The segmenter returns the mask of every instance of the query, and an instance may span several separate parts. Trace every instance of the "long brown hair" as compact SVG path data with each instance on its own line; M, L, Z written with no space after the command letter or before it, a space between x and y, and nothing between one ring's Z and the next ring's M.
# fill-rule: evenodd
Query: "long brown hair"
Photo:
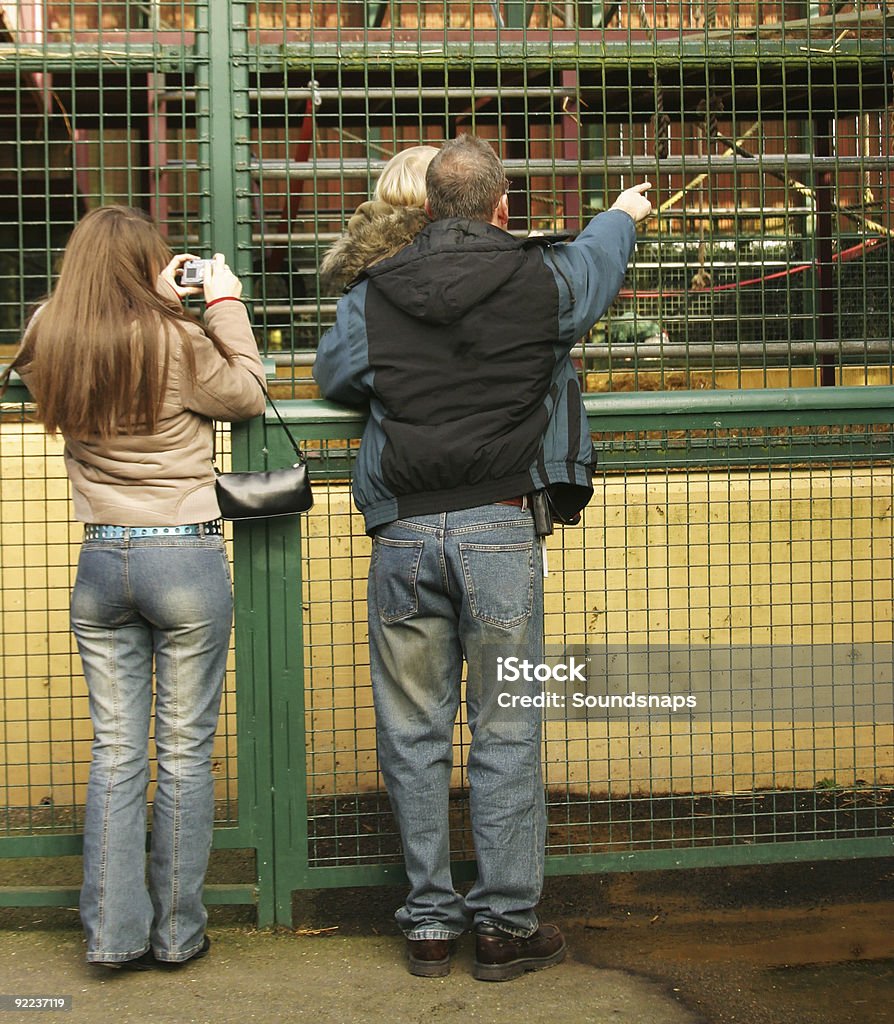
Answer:
M142 211L122 206L104 206L91 211L77 224L66 247L57 284L50 296L31 319L21 348L10 368L29 366L32 393L46 431L80 438L154 432L160 412L168 378L170 326L185 340L184 323L194 321L173 301L168 301L156 291L157 277L171 259L171 251L150 218ZM184 344L183 353L188 372L195 372L192 349ZM223 356L229 358L226 348L205 329Z

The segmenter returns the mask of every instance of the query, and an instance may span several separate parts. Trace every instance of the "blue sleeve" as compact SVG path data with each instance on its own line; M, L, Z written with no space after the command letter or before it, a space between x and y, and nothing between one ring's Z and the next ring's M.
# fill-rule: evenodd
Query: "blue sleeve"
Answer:
M371 393L372 372L369 365L368 341L364 313L366 283L351 291L339 301L335 324L324 334L319 343L312 375L320 388L323 397L339 403L354 406L364 406L368 404Z
M633 254L636 240L636 229L633 219L622 210L609 210L600 214L588 223L583 232L572 242L553 246L544 253L545 262L553 270L560 293L560 328L563 341L570 346L586 334L603 315L617 296L622 286L629 261Z

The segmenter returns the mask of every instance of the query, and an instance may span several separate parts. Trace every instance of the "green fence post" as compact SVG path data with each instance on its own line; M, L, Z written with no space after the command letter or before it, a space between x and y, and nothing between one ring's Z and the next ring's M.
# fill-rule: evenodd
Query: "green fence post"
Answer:
M251 242L249 145L242 123L248 98L247 38L245 4L228 0L207 0L207 5L198 5L196 11L196 110L199 162L204 178L200 192L201 229L206 233L203 241L215 251L223 253L237 274L244 275L251 271Z
M234 590L237 700L237 745L239 820L248 828L256 853L257 914L259 927L266 927L278 922L275 906L276 875L273 760L271 732L273 727L271 650L270 637L273 610L269 582L271 576L267 530L263 522L234 524ZM232 435L234 466L258 468L266 441L266 431L262 421L258 419L235 428Z
M203 179L200 190L200 228L203 244L213 252L222 252L250 295L251 231L249 145L244 127L248 104L247 23L245 3L228 0L208 0L196 7L196 113L199 162ZM239 819L246 827L256 851L257 914L259 927L276 921L274 905L275 878L272 759L270 746L271 714L269 647L270 611L267 584L267 531L263 525L234 526L234 569ZM264 424L256 422L232 429L232 454L234 469L255 467L266 442Z
M302 622L301 538L299 517L290 516L236 525L234 531L236 565L240 572L235 584L238 706L240 817L243 797L251 799L258 861L258 925L291 925L291 892L305 881L307 861L307 806L305 752L304 653ZM234 432L234 462L262 469L268 457L271 466L287 464L292 454L278 425L255 420Z
M266 527L271 601L269 622L272 736L275 880L275 923L289 927L292 923L292 891L307 885L308 838L308 799L307 794L304 648L301 558L303 516L289 516L271 520ZM279 434L282 430L277 424L272 427ZM284 459L289 457L283 445Z

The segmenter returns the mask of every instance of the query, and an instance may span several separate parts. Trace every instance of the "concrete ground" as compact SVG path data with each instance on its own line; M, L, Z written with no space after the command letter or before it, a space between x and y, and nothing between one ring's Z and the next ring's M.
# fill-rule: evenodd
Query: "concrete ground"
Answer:
M872 861L547 879L542 917L564 926L571 950L566 964L507 983L482 983L471 978L472 940L464 939L448 979L417 979L404 970L402 940L389 918L402 892L393 888L310 892L295 897L295 931L256 931L243 910L213 908L209 930L213 943L210 956L177 972L113 972L86 965L76 911L0 909L0 995L71 995L74 1009L60 1018L70 1022L217 1024L287 1021L342 1024L393 1021L398 1024L523 1021L527 1024L590 1024L891 1024L894 1019L894 861ZM0 1023L52 1018L52 1011L3 1012Z

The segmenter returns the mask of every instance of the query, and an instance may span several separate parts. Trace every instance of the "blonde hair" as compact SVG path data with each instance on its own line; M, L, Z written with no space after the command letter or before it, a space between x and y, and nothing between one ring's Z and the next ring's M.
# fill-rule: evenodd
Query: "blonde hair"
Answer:
M424 207L426 199L425 179L428 165L439 151L433 146L421 145L408 148L397 153L386 165L376 185L373 198L394 206Z

